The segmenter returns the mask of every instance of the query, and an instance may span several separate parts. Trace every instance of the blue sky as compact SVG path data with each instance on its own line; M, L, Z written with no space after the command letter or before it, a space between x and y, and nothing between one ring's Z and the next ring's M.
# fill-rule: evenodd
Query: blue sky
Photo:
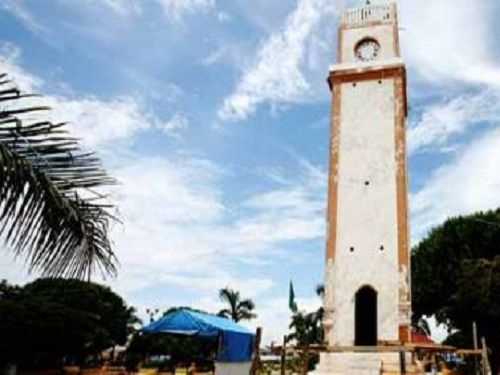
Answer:
M256 301L259 318L254 324L264 325L265 341L280 338L288 323L287 298L288 279L293 279L300 308L310 310L319 304L313 289L323 279L329 92L325 79L335 58L337 18L343 7L358 2L335 0L92 0L70 1L3 0L0 6L0 64L25 90L44 94L44 101L53 106L53 118L71 121L72 131L82 138L87 148L98 151L109 170L121 183L110 192L124 224L113 227L112 236L121 264L118 279L106 281L142 312L146 308L188 304L214 312L221 306L216 294L219 288L230 285ZM451 215L498 207L500 200L500 63L500 27L495 19L500 7L496 0L479 0L470 8L471 0L400 0L400 20L403 56L408 66L410 111L408 125L412 243L416 243L429 229ZM27 275L21 260L14 261L9 251L3 252L0 277L21 283L37 275Z

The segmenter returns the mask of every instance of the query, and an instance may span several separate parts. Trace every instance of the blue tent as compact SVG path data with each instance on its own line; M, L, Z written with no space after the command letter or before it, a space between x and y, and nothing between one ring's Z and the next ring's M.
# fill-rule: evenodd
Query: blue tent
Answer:
M254 334L246 328L228 319L184 309L180 309L169 314L143 328L143 331L149 333L164 333L212 338L219 337L220 343L218 360L222 362L243 362L250 361L252 356L254 338Z

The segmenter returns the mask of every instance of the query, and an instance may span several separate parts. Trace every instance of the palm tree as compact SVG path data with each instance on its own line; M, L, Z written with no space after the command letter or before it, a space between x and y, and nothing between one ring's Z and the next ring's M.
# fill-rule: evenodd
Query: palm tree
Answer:
M289 328L292 332L287 337L287 341L295 340L297 345L302 346L306 346L314 344L320 344L324 338L323 325L324 309L322 305L315 311L309 313L299 312L293 314ZM323 284L318 284L315 289L315 292L318 297L323 298L325 293L325 288Z
M137 331L137 327L142 325L142 321L137 315L137 310L135 307L131 306L129 307L128 307L126 311L127 331L127 336L129 336Z
M240 293L227 287L219 290L219 295L220 299L228 303L230 308L222 309L217 315L231 319L235 322L238 322L242 320L250 320L258 316L251 311L254 310L255 306L254 302L252 300L248 299L241 300Z
M321 317L316 310L315 312L310 313L298 312L293 315L289 328L292 332L287 337L287 341L294 340L296 341L297 346L308 346L314 344L320 344L322 341L322 324Z
M26 98L35 96L21 93L13 84L6 74L0 74L0 233L6 244L16 255L24 258L30 270L40 271L44 276L90 277L93 270L100 270L103 275L113 275L116 271L116 260L108 236L108 226L115 218L110 212L111 206L103 203L104 196L96 190L101 186L115 183L102 168L100 160L91 153L84 152L76 139L69 136L64 123L54 123L42 117L50 108L27 103Z

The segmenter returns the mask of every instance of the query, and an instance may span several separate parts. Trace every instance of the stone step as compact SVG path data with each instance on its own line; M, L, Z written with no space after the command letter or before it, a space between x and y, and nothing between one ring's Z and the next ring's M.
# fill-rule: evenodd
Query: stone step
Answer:
M399 365L400 356L398 352L378 353L370 353L345 352L341 353L320 353L320 361L316 369L309 375L400 375L400 363ZM409 375L424 375L413 362L409 353L406 357L406 374Z
M399 375L401 374L399 364L398 365L392 364L388 367L385 363L382 367L382 371L381 371L383 375ZM405 370L406 370L405 374L410 375L421 375L424 373L414 364L406 364Z
M383 365L382 363L382 370L387 371L393 372L397 372L400 371L400 365L398 362L397 364L395 363L388 364L384 363ZM405 366L406 371L416 371L420 370L417 368L419 367L414 364L408 364L408 362Z

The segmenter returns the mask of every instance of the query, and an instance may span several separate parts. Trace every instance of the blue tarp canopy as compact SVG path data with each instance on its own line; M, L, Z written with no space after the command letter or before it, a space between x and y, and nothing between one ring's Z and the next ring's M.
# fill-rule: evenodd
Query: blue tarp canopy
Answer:
M243 362L250 361L252 356L254 336L252 332L243 326L239 325L228 319L184 309L180 309L169 314L143 328L143 331L149 333L167 333L171 334L219 338L220 342L218 360L224 362Z

